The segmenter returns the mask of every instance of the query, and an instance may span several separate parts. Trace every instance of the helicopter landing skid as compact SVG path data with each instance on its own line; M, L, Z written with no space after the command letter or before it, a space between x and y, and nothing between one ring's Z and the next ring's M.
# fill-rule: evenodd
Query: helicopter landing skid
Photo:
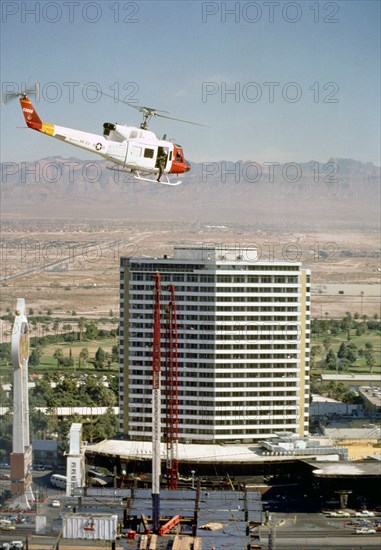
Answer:
M140 181L146 181L152 183L159 183L165 185L175 186L180 185L182 181L171 182L166 174L161 175L167 181L157 181L157 179L146 178L141 176L139 171L135 169L126 169L117 165L106 165L107 169L123 173L127 173L132 175L136 179Z
M142 177L138 171L132 174L134 178L140 181L147 181L153 183L158 183L164 185L176 186L181 184L183 182L179 181L175 182L171 182L166 174L163 174L163 179L164 177L166 181L158 181L157 179L153 179Z

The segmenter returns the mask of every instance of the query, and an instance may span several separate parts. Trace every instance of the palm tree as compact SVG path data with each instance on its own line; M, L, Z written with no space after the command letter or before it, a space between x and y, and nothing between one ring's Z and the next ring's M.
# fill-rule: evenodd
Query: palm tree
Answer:
M376 362L373 345L371 342L365 342L365 360L366 364L369 369L370 374L372 374L374 366L375 366Z
M78 321L79 335L79 340L82 341L83 329L84 331L85 325L85 321L84 317L80 317Z

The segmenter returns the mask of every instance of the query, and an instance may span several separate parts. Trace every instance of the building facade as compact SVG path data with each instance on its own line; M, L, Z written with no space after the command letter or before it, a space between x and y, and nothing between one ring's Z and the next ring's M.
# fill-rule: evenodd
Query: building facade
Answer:
M154 273L159 272L161 276L161 306L163 315L169 300L168 284L175 286L178 328L179 387L179 441L198 443L254 442L268 438L275 432L290 432L302 436L308 432L309 376L310 275L298 262L278 261L269 262L257 261L256 251L224 246L175 247L173 258L120 258L120 428L130 439L147 440L151 439L152 419L152 362ZM165 398L163 389L161 416L165 417ZM165 388L165 372L162 371L162 389ZM162 329L164 347L164 326Z

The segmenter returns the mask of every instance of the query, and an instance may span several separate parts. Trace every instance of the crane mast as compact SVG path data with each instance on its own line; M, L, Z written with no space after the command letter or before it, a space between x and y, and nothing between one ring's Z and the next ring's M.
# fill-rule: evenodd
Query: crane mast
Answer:
M160 484L161 462L160 450L161 428L161 389L160 385L161 369L161 345L160 322L160 274L156 272L154 280L154 328L152 358L152 520L153 532L158 534L160 526Z
M167 468L166 466L167 480L169 489L177 489L178 485L178 426L179 422L178 403L178 335L176 309L175 292L173 284L170 284L168 288L170 295L170 300L166 308L166 409L166 450Z

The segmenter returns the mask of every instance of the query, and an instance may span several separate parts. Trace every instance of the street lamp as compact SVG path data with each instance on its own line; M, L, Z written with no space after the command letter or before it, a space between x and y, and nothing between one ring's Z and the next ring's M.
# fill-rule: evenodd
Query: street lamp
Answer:
M193 470L191 470L192 480L192 489L195 489L195 483L194 485L195 479L195 471Z

